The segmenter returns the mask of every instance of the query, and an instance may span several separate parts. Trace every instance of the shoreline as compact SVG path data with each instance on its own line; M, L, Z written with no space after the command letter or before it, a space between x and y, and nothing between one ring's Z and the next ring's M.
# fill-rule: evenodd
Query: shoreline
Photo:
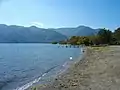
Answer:
M59 76L55 79L53 83L41 85L30 90L120 90L120 55L119 56L120 50L120 46L108 46L106 47L88 47L87 50L85 57L81 58L83 59L78 62L74 64L76 65L71 66L65 73Z
M55 75L49 77L50 80L47 80L44 83L41 83L39 84L39 83L38 84L37 83L33 83L35 81L29 82L33 84L30 84L30 86L29 86L27 84L22 87L21 87L19 90L23 90L21 88L23 88L24 86L26 86L26 85L29 87L25 88L25 90L34 90L34 88L36 88L42 85L48 85L54 82L54 80L60 76L64 75L67 71L69 71L69 68L71 68L75 63L79 62L83 57L84 56L85 52L82 52L83 50L85 50L85 47L77 48L80 49L80 55L74 59L72 60L69 60L65 62L63 65L60 66L59 68L62 68L59 71L57 71ZM40 78L39 81L37 80L38 83L40 81L40 79L44 79L44 76L46 76L48 73L45 73L45 75L43 74ZM52 81L49 81L52 80ZM44 75L44 76L43 75ZM36 81L36 80L35 80ZM28 84L29 84L29 83Z
M87 55L86 56L87 50L87 48L85 47L81 47L80 49L81 53L78 58L75 58L78 60L73 60L68 62L67 60L67 65L63 66L66 62L62 65L62 66L65 68L61 70L63 71L60 70L58 74L57 73L56 77L53 78L53 81L48 81L47 83L41 84L33 85L30 87L24 90L41 90L41 89L50 85L54 83L56 79L58 79L64 75L66 75L66 73L70 71L70 69L74 67L75 65L76 64L83 61L83 60ZM83 50L84 50L84 51L83 52ZM49 90L49 89L48 88L48 90Z

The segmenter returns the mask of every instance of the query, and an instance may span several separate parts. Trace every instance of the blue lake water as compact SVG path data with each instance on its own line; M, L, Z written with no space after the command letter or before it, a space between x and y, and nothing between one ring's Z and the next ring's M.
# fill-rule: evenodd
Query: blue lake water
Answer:
M70 61L69 57L72 56L74 61L75 60L81 55L80 49L78 48L71 48L59 47L59 45L43 44L0 44L0 90L23 90L30 86L34 83L39 82L37 81L41 82L41 76L48 78L48 77L54 73L54 74L64 67L65 65L65 63Z

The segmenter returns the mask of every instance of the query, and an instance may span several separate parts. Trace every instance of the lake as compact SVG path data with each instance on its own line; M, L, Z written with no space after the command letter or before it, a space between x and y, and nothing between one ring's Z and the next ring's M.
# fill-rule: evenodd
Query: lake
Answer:
M58 45L46 44L0 44L0 90L24 90L30 86L36 83L43 83L52 77L56 75L66 68L69 62L75 61L81 54L81 52L79 48L68 48L62 47ZM73 57L73 60L70 60L69 57Z

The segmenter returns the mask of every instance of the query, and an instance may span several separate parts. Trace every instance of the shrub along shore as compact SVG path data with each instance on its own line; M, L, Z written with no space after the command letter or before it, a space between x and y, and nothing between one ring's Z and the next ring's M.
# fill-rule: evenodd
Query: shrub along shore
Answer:
M63 44L78 45L84 45L89 46L93 45L91 46L102 45L120 45L120 28L117 29L113 32L107 29L103 28L104 29L99 29L99 33L98 31L95 35L87 36L73 36L70 38L66 40L59 42L53 42L53 44L58 44L56 43Z

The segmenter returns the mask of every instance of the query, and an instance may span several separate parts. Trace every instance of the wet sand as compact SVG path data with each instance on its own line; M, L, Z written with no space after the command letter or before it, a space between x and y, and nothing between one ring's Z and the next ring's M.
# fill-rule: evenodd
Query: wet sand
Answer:
M78 62L74 65L69 68L64 74L59 76L55 79L53 83L50 84L37 86L37 87L32 90L120 90L120 46L110 46L108 47L88 47L86 52L85 53L83 59Z

